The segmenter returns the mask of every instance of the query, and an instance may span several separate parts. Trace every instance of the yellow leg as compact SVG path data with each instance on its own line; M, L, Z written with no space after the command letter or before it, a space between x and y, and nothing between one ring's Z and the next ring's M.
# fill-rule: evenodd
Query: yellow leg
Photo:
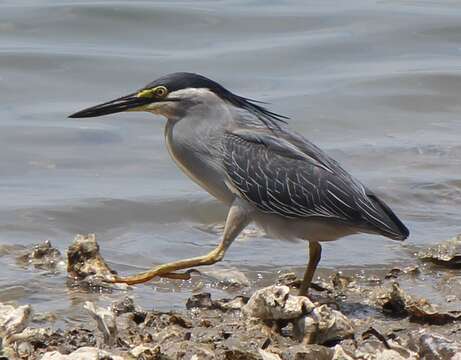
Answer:
M180 276L184 274L174 273L175 271L203 265L210 265L222 260L226 251L233 241L249 222L247 212L238 202L234 202L230 209L227 217L222 240L220 244L212 251L205 255L164 264L155 267L148 271L131 276L124 277L114 276L112 282L117 283L136 284L148 281L157 276L170 277Z
M321 257L321 251L322 251L320 243L313 241L309 241L309 261L305 272L304 277L299 290L299 295L303 296L307 296L309 287L310 287L314 274Z

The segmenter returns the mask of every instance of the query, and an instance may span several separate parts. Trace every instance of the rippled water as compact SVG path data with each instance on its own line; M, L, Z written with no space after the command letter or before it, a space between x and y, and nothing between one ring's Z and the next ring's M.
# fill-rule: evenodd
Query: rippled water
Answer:
M198 72L215 79L237 93L272 103L271 109L291 117L291 125L338 159L347 169L385 198L407 224L413 234L405 244L365 235L325 245L322 269L381 268L411 261L413 250L460 232L461 222L461 116L461 7L458 1L205 1L187 2L12 0L0 2L0 242L4 244L30 244L47 239L64 252L76 233L96 232L105 257L120 272L135 272L152 264L205 253L218 242L218 233L208 230L224 220L225 209L183 175L170 160L163 142L163 119L147 114L124 114L86 120L66 119L67 115L88 106L123 95L164 74L176 71ZM71 319L80 317L81 300L94 296L67 289L64 274L52 275L41 271L20 269L11 256L1 256L0 299L31 303L39 310L56 310ZM248 234L234 243L221 266L240 268L252 279L271 279L281 268L300 271L306 260L305 243L287 243ZM164 281L157 286L139 286L132 292L144 305L167 308L181 305L192 289ZM103 295L105 301L121 294Z

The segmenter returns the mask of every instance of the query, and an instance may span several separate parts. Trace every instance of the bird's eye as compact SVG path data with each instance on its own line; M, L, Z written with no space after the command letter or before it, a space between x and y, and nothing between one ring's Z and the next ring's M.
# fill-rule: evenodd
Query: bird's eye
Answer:
M159 97L163 97L167 95L168 91L166 87L162 86L159 86L155 88L154 87L153 91L155 95Z

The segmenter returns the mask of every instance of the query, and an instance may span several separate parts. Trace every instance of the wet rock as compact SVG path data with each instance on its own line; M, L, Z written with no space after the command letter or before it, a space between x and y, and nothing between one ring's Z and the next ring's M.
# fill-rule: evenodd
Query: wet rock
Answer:
M341 345L336 345L334 348L334 352L332 360L354 360L354 357L350 356L343 348Z
M195 294L190 297L186 302L186 308L189 309L195 308L208 309L213 309L214 305L211 299L211 294L209 293L204 292L204 293Z
M460 235L436 245L422 250L417 253L418 258L424 261L430 261L442 265L452 267L461 267L461 233Z
M374 340L369 340L360 344L358 348L354 354L354 358L361 359L391 360L419 360L420 356L415 352L408 349L395 342L390 341L386 347L382 342Z
M47 328L25 328L22 332L11 334L7 339L7 343L19 343L23 342L34 343L45 343L49 337L52 333L51 329Z
M231 299L221 299L214 301L213 302L216 308L220 310L225 312L230 311L235 311L240 310L248 303L249 299L248 297L244 296L236 296L235 298Z
M42 360L100 360L104 359L109 360L124 360L123 357L111 354L111 353L92 347L83 347L67 355L64 355L57 351L48 352L43 355Z
M68 264L67 265L67 270L69 275L73 280L77 280L82 285L86 285L90 287L96 287L109 288L116 287L125 288L124 284L111 284L109 283L113 276L116 272L110 269L102 257L99 252L99 246L96 241L96 238L94 234L90 234L86 236L82 235L77 235L72 243L69 247L67 253Z
M222 354L224 360L260 360L260 356L257 356L255 353L247 351L236 349L226 349Z
M132 297L127 296L122 299L118 301L113 302L111 305L111 311L117 316L118 316L125 313L132 313L143 312L143 310L138 307L135 303Z
M333 349L324 346L318 345L309 345L302 344L298 345L292 346L282 352L283 360L332 360L335 352Z
M270 352L266 350L260 349L258 349L258 351L261 356L263 360L282 360L280 356L277 354Z
M287 272L289 273L283 273L279 275L276 281L276 285L285 285L291 287L297 288L298 290L301 285L302 280L299 277L298 279L296 274L292 272ZM321 292L325 291L330 290L330 287L328 283L324 282L312 282L310 288L317 291Z
M421 330L416 332L411 333L408 347L418 352L420 356L427 360L448 359L452 359L457 353L461 353L461 343L449 339L438 334L432 333L427 330Z
M129 353L134 359L141 360L168 360L168 358L162 354L161 350L159 346L154 347L150 347L142 345L138 345L129 352Z
M94 303L86 301L83 307L88 311L92 318L96 321L98 330L103 334L104 344L109 346L113 346L117 339L117 328L116 324L115 315L111 310L96 306Z
M306 344L330 344L344 339L353 337L354 333L354 324L345 315L338 311L332 309L325 304L315 308L309 313L296 320L294 324L294 334L299 340Z
M395 279L403 275L410 275L415 276L419 274L420 270L418 266L414 265L413 266L409 266L402 268L394 268L389 271L388 274L385 275L385 279Z
M382 307L383 311L392 315L405 317L409 316L411 321L441 325L458 320L461 320L461 312L457 311L453 311L445 312L440 310L437 306L430 303L425 298L416 299L404 292L397 283L393 282L391 289L380 288L377 293L373 295L376 304Z
M239 310L248 302L248 297L242 296L237 296L232 299L226 299L212 300L210 293L203 293L195 294L189 298L186 302L186 308L190 310L190 309L197 308L210 310L215 309L220 310L224 312L230 311Z
M52 323L56 321L57 320L57 316L55 313L49 312L46 312L42 313L34 313L32 318L32 322L37 324L38 323Z
M58 249L54 248L51 244L51 242L47 240L39 244L33 245L33 247L29 249L23 250L21 255L16 258L17 263L23 266L27 266L31 265L37 268L50 270L54 270L59 266L64 267L64 263L63 258L61 254Z
M218 282L218 284L225 288L241 289L250 286L250 281L244 273L238 270L234 269L208 269L204 270L200 270L200 273Z
M286 286L278 286L274 285L258 290L253 294L246 305L242 309L242 313L249 318L254 318L262 320L293 320L312 311L315 307L313 303L306 297L302 296L295 296L290 294L290 289Z
M208 344L196 343L189 341L182 341L178 342L173 342L161 347L165 355L173 359L210 360L215 360L216 358L214 349L213 344Z
M294 272L289 272L287 273L283 273L279 275L276 281L277 286L278 285L283 285L291 287L299 288L301 284L301 281Z
M373 302L374 302L383 309L384 312L395 316L408 316L407 305L409 301L409 296L400 288L399 284L394 282L391 286L391 289L385 288L379 288L371 297Z
M334 290L342 290L346 289L349 285L353 283L353 279L351 277L343 275L341 272L336 272L330 276L329 280Z
M169 324L177 325L183 328L187 328L188 329L192 328L192 323L188 320L178 314L171 314L169 318Z
M11 305L7 305L0 303L0 336L4 338L4 343L10 343L11 336L18 333L22 332L29 324L32 312L32 309L30 305L24 305L16 308Z
M28 342L21 342L17 347L17 351L16 349L17 354L20 359L27 359L31 358L32 354L33 354L34 350L33 346Z

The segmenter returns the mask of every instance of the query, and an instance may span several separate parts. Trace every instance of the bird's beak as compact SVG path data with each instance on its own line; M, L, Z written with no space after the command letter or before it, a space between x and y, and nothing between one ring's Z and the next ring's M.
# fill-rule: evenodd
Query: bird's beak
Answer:
M129 111L142 111L144 108L144 106L155 101L153 98L141 96L142 92L138 92L101 104L82 110L69 116L69 118L79 118L96 117L120 112Z

